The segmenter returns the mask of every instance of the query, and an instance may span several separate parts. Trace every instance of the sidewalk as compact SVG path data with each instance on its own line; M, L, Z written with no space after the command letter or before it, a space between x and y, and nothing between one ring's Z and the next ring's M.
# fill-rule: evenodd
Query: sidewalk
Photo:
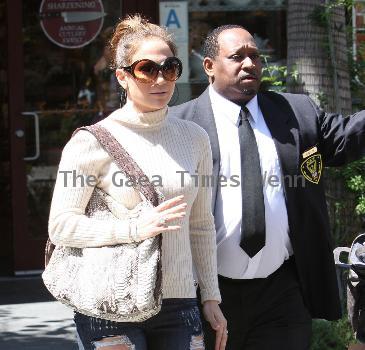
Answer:
M76 332L74 324L72 320L73 314L71 310L60 303L55 301L45 288L40 277L22 277L0 278L0 350L77 350Z

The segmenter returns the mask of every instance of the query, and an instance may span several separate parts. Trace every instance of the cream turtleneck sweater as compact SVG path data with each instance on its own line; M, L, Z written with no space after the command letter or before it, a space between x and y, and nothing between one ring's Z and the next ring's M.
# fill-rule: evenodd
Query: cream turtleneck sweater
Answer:
M180 230L163 233L162 245L163 287L163 298L194 298L196 294L193 277L193 269L195 269L201 290L202 300L221 300L217 280L216 247L214 221L211 212L211 187L198 185L192 175L212 175L212 165L210 145L208 137L204 130L194 123L173 118L167 118L167 108L149 113L138 113L128 104L100 122L122 145L167 199L183 194L188 205L185 217L175 222L182 226ZM133 187L126 185L126 179L92 134L86 131L79 131L66 145L63 151L52 200L49 222L49 234L52 241L57 245L77 247L95 247L129 242L129 220L117 219L106 222L84 216L85 210L95 184L106 192L116 201L134 215L133 210L141 200L140 194ZM84 181L86 177L92 179L90 175L95 177L98 181Z

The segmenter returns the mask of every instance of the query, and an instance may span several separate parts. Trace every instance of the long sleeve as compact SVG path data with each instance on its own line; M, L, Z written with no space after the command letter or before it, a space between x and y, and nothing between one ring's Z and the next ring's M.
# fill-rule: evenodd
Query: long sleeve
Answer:
M191 245L192 255L198 277L202 302L209 300L214 300L221 301L220 293L218 288L217 269L216 235L213 216L211 212L212 168L212 155L209 140L207 135L201 128L201 135L197 138L200 144L196 149L201 152L201 157L198 165L199 187L196 198L192 206L189 223L190 227Z
M85 209L101 174L102 169L106 167L110 159L108 155L101 147L93 135L86 131L79 131L67 144L63 151L53 195L51 206L49 221L49 233L51 241L57 245L71 246L76 247L93 247L109 245L113 245L129 241L129 222L128 218L124 219L106 220L99 220L94 218L90 218L85 215Z
M203 300L220 300L217 277L215 232L213 217L211 213L211 187L196 188L191 178L186 186L181 185L181 171L193 174L196 169L203 175L211 174L212 161L208 137L204 130L192 122L166 118L166 110L162 110L139 114L126 106L117 110L98 123L109 131L131 156L167 200L182 194L188 206L188 215L176 222L181 228L177 231L163 233L162 246L163 293L165 298L196 298L193 272L195 264ZM135 220L137 229L141 218L153 209L142 195L127 178L91 133L81 130L65 145L60 164L52 201L49 222L49 236L54 244L81 248L113 245L130 242L130 225L131 219ZM85 211L95 187L99 188L108 194L111 203L110 208L115 218L104 220L86 216Z
M365 156L365 111L360 111L352 115L345 117L340 114L332 113L326 113L317 106L310 98L306 96L315 111L318 120L320 135L319 144L324 160L326 166L340 166Z

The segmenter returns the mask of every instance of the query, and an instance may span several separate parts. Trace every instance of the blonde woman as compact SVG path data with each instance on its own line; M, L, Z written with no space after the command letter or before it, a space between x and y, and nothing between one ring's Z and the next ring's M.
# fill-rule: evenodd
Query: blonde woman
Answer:
M141 212L137 220L135 239L142 240L162 233L163 300L161 312L146 321L137 323L126 323L109 321L75 313L75 321L84 349L121 350L129 349L142 350L170 350L205 349L193 273L195 267L200 287L204 315L216 332L216 350L225 348L227 336L226 321L219 308L220 299L217 278L215 232L213 218L210 210L211 188L201 186L195 175L210 175L212 170L211 152L207 135L201 128L192 123L175 119L167 119L167 105L174 91L175 83L182 71L181 61L176 57L176 47L166 30L143 19L138 15L122 20L117 26L111 41L111 47L117 79L126 94L126 104L99 123L108 129L165 196L166 200L158 206ZM80 247L98 247L129 242L129 220L114 222L99 221L85 216L85 208L93 191L93 186L76 187L66 186L64 176L58 175L52 202L49 226L51 240L57 245ZM73 171L72 175L97 176L97 185L127 209L133 209L141 200L140 194L132 187L123 185L123 178L116 165L92 135L86 131L80 131L66 144L58 172Z

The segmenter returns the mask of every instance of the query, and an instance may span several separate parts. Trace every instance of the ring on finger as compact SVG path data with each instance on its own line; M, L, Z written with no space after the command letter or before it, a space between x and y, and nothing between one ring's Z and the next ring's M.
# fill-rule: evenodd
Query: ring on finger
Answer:
M166 217L161 217L159 220L159 225L165 228L167 227L166 221L167 221Z

